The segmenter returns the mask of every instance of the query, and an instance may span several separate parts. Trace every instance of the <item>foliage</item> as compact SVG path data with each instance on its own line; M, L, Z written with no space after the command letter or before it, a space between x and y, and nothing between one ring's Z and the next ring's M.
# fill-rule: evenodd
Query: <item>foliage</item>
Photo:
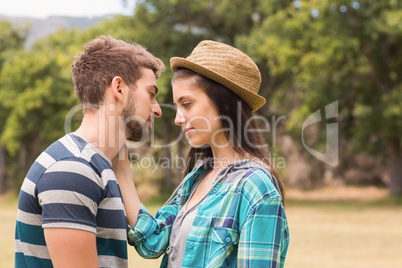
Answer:
M23 28L19 28L12 25L8 22L0 21L0 78L1 76L4 63L8 60L9 56L16 51L21 50L24 44L27 34L27 29ZM7 151L4 144L0 141L0 193L4 193L7 189L7 173L6 166L10 159L7 159ZM9 109L2 104L1 97L1 92L0 95L0 130L3 130L5 123L8 118ZM0 81L0 83L0 93L2 86Z
M260 27L255 27L250 35L239 36L239 43L267 64L271 75L287 75L292 78L281 85L273 101L277 104L281 103L285 94L297 100L298 105L291 107L292 102L284 103L283 112L290 111L289 129L296 129L299 133L302 119L335 100L339 100L340 114L339 119L342 129L342 135L352 139L359 151L376 152L378 156L384 157L388 154L384 148L384 139L391 136L399 136L402 131L401 97L402 67L402 50L399 45L402 40L402 32L397 24L402 18L402 6L396 1L343 1L339 2L310 0L312 1L294 1L285 8L270 15L262 22ZM361 143L362 140L370 140L370 143Z
M289 2L280 10L273 12L248 34L238 37L238 44L252 54L267 66L271 80L286 76L278 85L271 100L282 112L289 115L287 127L299 140L304 120L316 111L335 101L339 102L339 115L337 119L340 129L339 140L343 141L339 150L345 154L339 156L344 162L339 169L344 169L348 164L346 160L358 152L370 154L381 163L395 163L387 165L391 181L399 181L399 189L395 192L402 192L402 179L400 175L402 120L401 108L402 98L402 50L400 46L402 35L400 24L402 17L402 4L397 1L332 1L305 0ZM325 149L326 138L324 133L318 137L318 148ZM323 120L319 123L324 130L328 120Z
M287 116L286 129L300 142L303 121L314 112L335 101L339 102L339 116L331 121L339 123L339 139L343 142L341 160L350 159L357 151L373 155L381 165L393 155L401 161L402 105L402 4L395 0L386 1L364 0L359 1L299 0L292 1L238 0L213 1L209 0L138 0L136 4L134 17L118 16L111 20L106 20L87 30L62 30L37 42L29 52L22 48L26 30L14 28L6 23L0 23L0 144L7 146L8 154L14 155L27 144L30 151L39 136L42 148L64 134L64 124L68 111L78 104L71 81L70 63L85 43L101 35L109 35L131 42L138 42L162 60L167 68L158 83L158 101L162 104L172 104L170 56L186 57L198 42L204 39L218 40L239 47L253 58L261 70L263 82L260 92L269 102L259 113L267 117L273 114ZM173 106L165 106L163 110L164 118L155 121L155 133L157 142L173 141L178 137L179 129L173 125L175 112ZM313 142L318 149L325 149L326 135L318 135ZM155 148L154 153L158 155L166 155L167 151ZM322 120L319 125L324 129L328 121ZM168 150L183 150L178 146ZM338 169L340 174L345 166L341 165Z
M0 55L1 53L3 58L5 53L5 52L9 50L23 49L22 48L27 35L27 29L25 28L20 28L13 25L9 22L5 21L0 21Z
M20 29L13 26L8 22L4 21L0 21L0 76L2 71L3 65L4 63L12 52L17 50L22 49L26 36L26 29ZM0 126L3 128L4 123L7 117L7 113L5 108L0 103Z
M1 139L11 154L15 155L20 145L21 140L32 140L35 136L39 134L45 144L61 136L64 129L64 120L68 111L73 105L77 103L71 83L71 74L67 69L71 62L72 58L70 53L65 53L57 46L53 47L44 47L39 50L26 51L22 50L16 52L9 56L8 61L4 64L0 81L1 86L0 93L0 103L4 108L8 110L8 117L4 127ZM42 120L46 118L49 120Z

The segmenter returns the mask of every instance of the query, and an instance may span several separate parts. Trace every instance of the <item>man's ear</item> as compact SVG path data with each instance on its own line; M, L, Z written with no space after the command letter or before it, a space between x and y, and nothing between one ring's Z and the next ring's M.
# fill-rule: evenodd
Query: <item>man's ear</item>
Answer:
M113 96L119 101L123 102L124 98L125 93L126 94L124 86L123 87L124 83L121 77L119 76L115 76L112 81L110 85L110 89Z

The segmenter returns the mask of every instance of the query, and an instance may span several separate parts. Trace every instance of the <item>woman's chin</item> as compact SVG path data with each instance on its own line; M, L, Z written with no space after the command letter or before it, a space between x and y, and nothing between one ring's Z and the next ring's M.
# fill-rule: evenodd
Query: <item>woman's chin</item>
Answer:
M206 143L201 144L196 142L197 141L190 140L192 139L187 138L187 141L189 145L193 148L197 148L195 149L201 148L205 148L209 147L209 144L204 144Z

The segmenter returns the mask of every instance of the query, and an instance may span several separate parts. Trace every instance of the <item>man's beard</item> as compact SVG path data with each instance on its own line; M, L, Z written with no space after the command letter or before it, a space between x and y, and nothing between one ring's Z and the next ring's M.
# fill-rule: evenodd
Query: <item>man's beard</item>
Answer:
M149 137L150 133L148 125L146 122L140 122L145 120L144 119L140 117L135 115L135 107L133 106L128 106L130 107L125 107L122 112L122 116L125 124L125 135L126 133L127 140L135 142L143 141ZM140 121L136 119L140 119L142 121Z

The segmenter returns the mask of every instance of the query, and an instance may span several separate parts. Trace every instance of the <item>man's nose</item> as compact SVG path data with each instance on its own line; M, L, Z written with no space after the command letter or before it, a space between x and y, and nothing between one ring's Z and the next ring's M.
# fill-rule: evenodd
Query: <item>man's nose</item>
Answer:
M154 117L157 118L162 116L162 111L160 106L158 102L155 99L155 101L152 105L152 107L151 107L154 114Z

